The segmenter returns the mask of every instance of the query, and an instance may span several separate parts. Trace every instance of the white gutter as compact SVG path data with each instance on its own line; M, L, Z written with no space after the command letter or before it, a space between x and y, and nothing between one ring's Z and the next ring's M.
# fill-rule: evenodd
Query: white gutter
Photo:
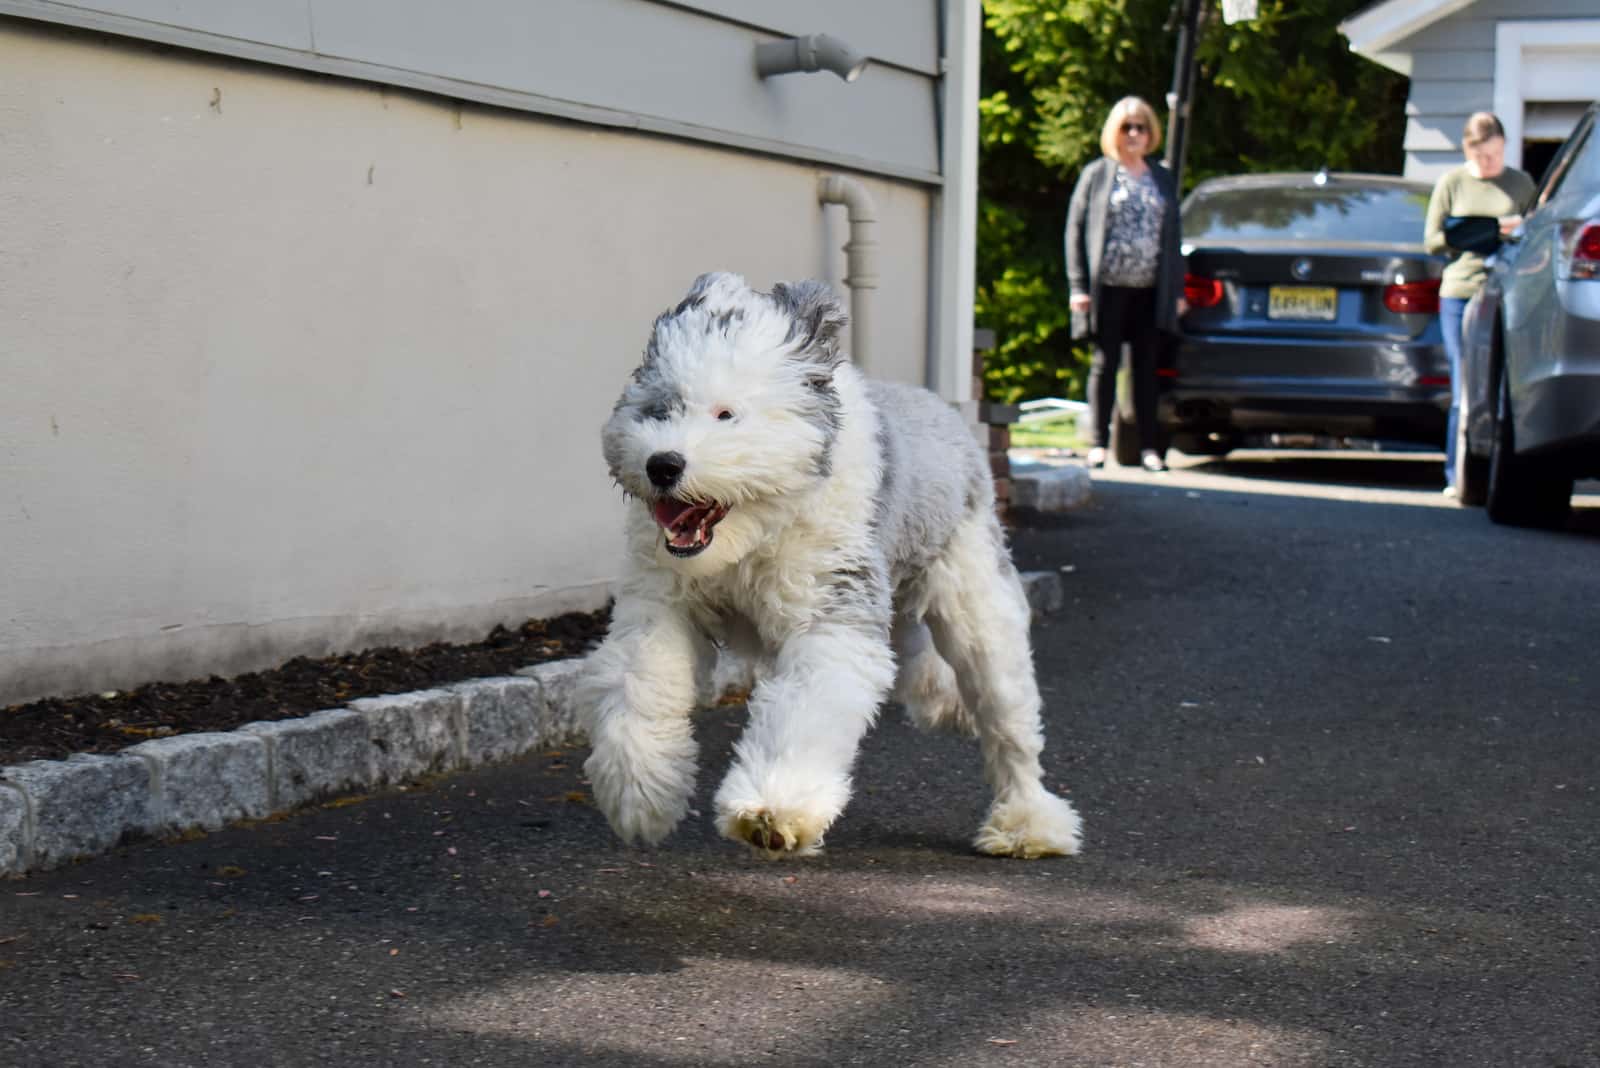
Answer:
M941 93L941 171L944 184L935 196L931 222L933 263L930 281L929 348L925 383L947 401L970 409L974 399L972 382L978 170L978 113L982 0L941 0L941 16L944 22ZM968 414L976 422L974 408Z

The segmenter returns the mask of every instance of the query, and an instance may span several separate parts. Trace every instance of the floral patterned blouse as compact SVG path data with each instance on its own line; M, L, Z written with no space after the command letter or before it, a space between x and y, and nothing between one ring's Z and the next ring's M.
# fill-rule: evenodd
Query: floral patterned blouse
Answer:
M1146 288L1155 286L1157 278L1165 201L1149 171L1136 178L1118 164L1111 190L1105 240L1101 263L1102 282L1109 285Z

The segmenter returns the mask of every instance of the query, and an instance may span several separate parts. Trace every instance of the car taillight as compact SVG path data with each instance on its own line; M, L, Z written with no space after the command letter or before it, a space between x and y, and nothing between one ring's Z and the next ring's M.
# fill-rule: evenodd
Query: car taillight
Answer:
M1184 298L1191 308L1211 308L1221 303L1224 296L1224 287L1222 281L1194 275L1186 274L1184 280Z
M1570 252L1566 255L1565 277L1578 280L1589 280L1600 279L1600 222L1595 221L1585 222L1578 221L1574 225L1575 234L1570 239Z
M1392 284L1384 289L1383 304L1389 311L1400 314L1438 314L1440 306L1439 299L1440 281L1436 279L1424 281Z

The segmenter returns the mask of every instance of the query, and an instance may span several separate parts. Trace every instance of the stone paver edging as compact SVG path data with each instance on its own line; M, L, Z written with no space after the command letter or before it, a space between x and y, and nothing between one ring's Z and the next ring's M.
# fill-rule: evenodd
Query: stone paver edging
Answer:
M423 691L365 699L301 718L249 724L233 731L187 734L152 740L109 755L80 754L61 761L38 761L0 768L0 875L18 875L109 851L127 840L217 829L236 821L260 819L311 803L522 755L539 747L572 743L578 736L569 695L579 659L537 664L510 677L481 679Z
M296 719L248 724L234 731L187 734L152 740L109 755L81 754L59 761L37 761L0 768L0 876L16 876L104 853L131 839L215 830L234 822L260 819L324 800L517 757L539 748L582 742L571 695L579 658L534 665L508 677L479 679L423 691L365 699ZM1030 572L1022 576L1036 615L1057 610L1062 602L1061 581L1055 572Z
M1092 479L1087 468L1077 463L1047 464L1034 462L1025 466L1020 463L1012 469L1012 494L1010 502L1013 508L1048 513L1061 513L1084 507L1092 498Z

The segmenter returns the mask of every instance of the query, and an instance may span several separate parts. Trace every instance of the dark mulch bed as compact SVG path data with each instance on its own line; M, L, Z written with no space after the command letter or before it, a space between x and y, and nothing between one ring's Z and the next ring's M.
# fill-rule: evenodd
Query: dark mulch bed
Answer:
M296 658L277 668L227 679L215 677L178 683L153 683L128 692L47 699L0 709L0 767L36 759L60 759L76 753L108 753L150 738L202 731L227 731L251 722L281 720L341 706L358 698L413 691L474 678L502 676L531 664L580 655L605 635L610 610L526 622L514 630L497 626L483 641L467 644L437 643L415 649L383 648L319 659Z

